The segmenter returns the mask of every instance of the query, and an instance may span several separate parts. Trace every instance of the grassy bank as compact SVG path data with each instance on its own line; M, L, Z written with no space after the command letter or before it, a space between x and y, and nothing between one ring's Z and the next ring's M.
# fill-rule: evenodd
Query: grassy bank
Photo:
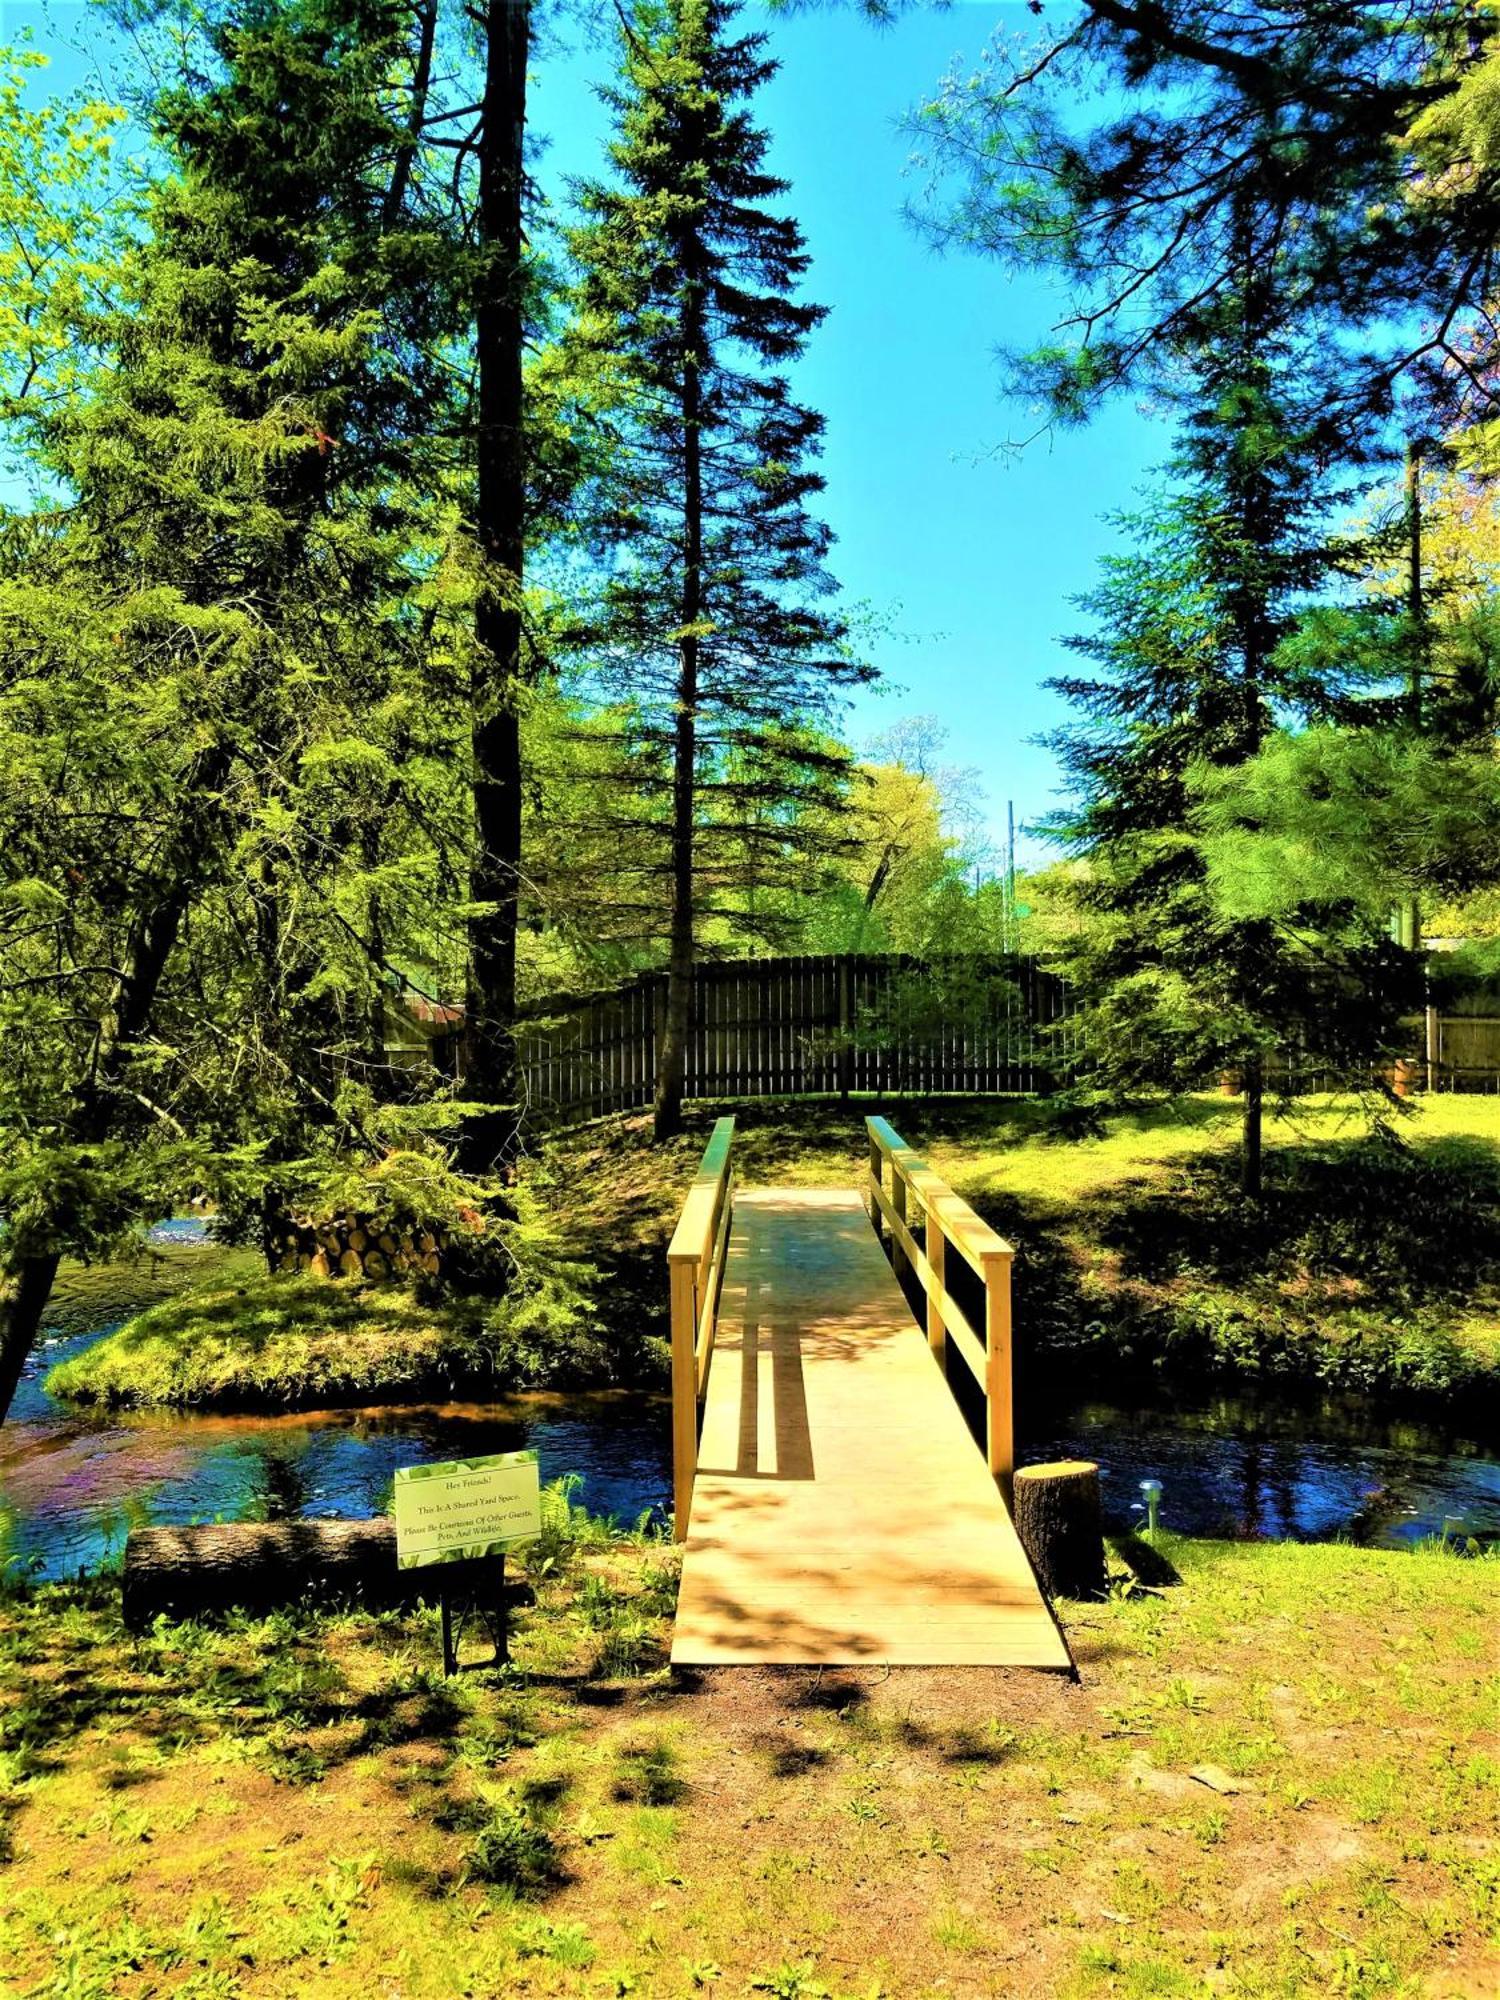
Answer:
M182 1625L129 1644L107 1579L0 1603L0 1993L91 2000L126 1994L281 2000L284 1994L422 1996L821 1996L1034 1995L1479 1996L1500 1979L1500 1817L1493 1695L1500 1565L1441 1554L1168 1542L1182 1587L1072 1610L1068 1623L1084 1684L1017 1672L735 1673L676 1688L661 1671L672 1592L672 1552L585 1536L553 1539L535 1607L520 1614L512 1673L441 1681L433 1617L287 1616L215 1630Z
M63 1400L124 1408L175 1407L215 1410L305 1409L360 1405L466 1393L483 1397L521 1388L608 1383L610 1372L590 1317L565 1326L461 1294L427 1299L403 1286L359 1284L292 1275L267 1276L262 1269L250 1274L208 1279L144 1311L117 1331L49 1371L45 1386Z
M1237 1107L1218 1098L1114 1120L1097 1139L1054 1136L1047 1106L1025 1101L907 1102L888 1108L901 1132L1017 1247L1015 1316L1022 1392L1029 1367L1054 1373L1059 1357L1114 1385L1127 1376L1250 1382L1491 1408L1500 1403L1500 1098L1437 1097L1404 1122L1400 1146L1369 1140L1354 1105L1322 1099L1268 1125L1265 1199L1247 1204L1236 1188ZM528 1165L528 1181L565 1254L591 1266L582 1312L565 1322L456 1299L429 1306L400 1289L247 1277L200 1287L159 1304L50 1378L54 1390L77 1399L229 1408L290 1407L529 1386L661 1382L665 1372L666 1296L662 1253L713 1116L704 1109L672 1145L654 1146L646 1119L611 1120L551 1139ZM739 1182L857 1186L864 1169L863 1106L809 1102L739 1107Z
M1237 1189L1238 1106L1215 1097L1111 1120L1101 1138L1054 1137L1046 1105L1025 1101L911 1101L885 1107L901 1134L1018 1248L1015 1272L1018 1363L1051 1372L1063 1357L1105 1382L1135 1376L1251 1382L1480 1406L1500 1402L1500 1098L1440 1096L1401 1122L1399 1146L1371 1140L1353 1103L1322 1098L1268 1122L1265 1200L1248 1204ZM638 1245L642 1258L658 1254L708 1120L675 1144L668 1172L642 1124L597 1126L558 1143L550 1163L581 1230L595 1240ZM863 1107L805 1103L740 1107L736 1163L740 1183L857 1184L864 1170Z
M266 1277L263 1270L221 1282L208 1281L149 1308L109 1337L53 1368L47 1378L48 1391L70 1401L129 1407L164 1405L207 1408L313 1407L378 1400L447 1385L478 1371L482 1357L475 1318L451 1307L421 1303L405 1288L359 1286L293 1276Z

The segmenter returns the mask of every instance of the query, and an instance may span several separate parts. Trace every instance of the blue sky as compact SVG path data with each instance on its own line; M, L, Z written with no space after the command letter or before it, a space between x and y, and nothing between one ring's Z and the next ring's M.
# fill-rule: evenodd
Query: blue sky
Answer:
M772 133L771 168L789 180L813 260L808 294L831 309L797 374L798 393L828 418L826 515L839 537L833 564L848 593L896 627L876 648L889 684L859 698L849 729L859 739L914 714L934 714L950 730L946 759L978 769L997 835L1010 798L1022 823L1049 809L1059 784L1051 755L1028 739L1064 720L1065 710L1040 684L1067 662L1057 638L1078 623L1067 600L1090 585L1112 532L1101 516L1126 505L1168 444L1162 425L1122 402L1085 430L1038 442L1018 456L1001 448L1034 428L1034 414L1000 397L995 347L1043 337L1063 303L1040 282L1007 280L994 265L965 256L936 256L902 217L903 204L919 191L900 119L956 63L969 67L994 35L1026 32L1025 6L967 3L942 12L915 11L882 30L841 9L771 15L749 6L745 22L767 27L782 70L758 101L758 121ZM567 176L596 170L607 123L591 87L611 62L609 41L573 29L550 36L534 67L531 107L539 179L552 190ZM58 89L108 87L108 49L87 6L0 0L0 40L28 29L55 60L50 79ZM1018 845L1023 865L1044 852L1024 838Z

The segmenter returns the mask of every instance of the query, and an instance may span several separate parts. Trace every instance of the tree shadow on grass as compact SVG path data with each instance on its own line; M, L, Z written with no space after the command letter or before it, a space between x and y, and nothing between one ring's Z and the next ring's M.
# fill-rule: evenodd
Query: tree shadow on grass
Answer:
M1387 1300L1462 1301L1486 1278L1500 1273L1500 1150L1479 1141L1449 1140L1415 1150L1377 1137L1274 1149L1266 1154L1264 1193L1255 1201L1240 1192L1236 1163L1217 1152L1190 1156L1173 1168L1168 1184L1126 1185L1095 1199L1090 1217L1097 1239L1120 1256L1122 1275L1157 1283L1185 1277L1230 1284L1268 1276L1291 1281L1352 1282Z

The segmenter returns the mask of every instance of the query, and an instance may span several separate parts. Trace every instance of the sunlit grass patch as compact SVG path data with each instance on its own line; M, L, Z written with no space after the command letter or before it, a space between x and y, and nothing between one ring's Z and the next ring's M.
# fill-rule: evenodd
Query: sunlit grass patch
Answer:
M836 2000L1043 1992L1067 2000L1152 1990L1302 1996L1464 1992L1500 1941L1500 1805L1492 1682L1500 1617L1500 1563L1453 1554L1161 1540L1184 1583L1161 1596L1076 1607L1098 1649L1083 1688L1036 1676L832 1674L794 1684L759 1675L679 1687L661 1673L603 1682L592 1673L599 1636L624 1610L649 1625L660 1656L670 1628L648 1610L667 1551L581 1528L558 1536L534 1605L516 1613L513 1668L442 1679L433 1614L304 1613L157 1628L136 1645L119 1626L115 1585L43 1586L0 1606L0 1791L15 1850L0 1874L0 1960L21 1991L113 2000L149 1990L266 2000L401 1992L406 2000L535 1993L547 2000L824 1990Z

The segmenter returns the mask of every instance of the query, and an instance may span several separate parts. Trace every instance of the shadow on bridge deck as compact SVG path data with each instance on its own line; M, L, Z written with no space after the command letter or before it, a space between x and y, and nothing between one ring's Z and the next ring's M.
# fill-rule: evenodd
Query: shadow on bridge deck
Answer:
M1021 1548L1007 1510L854 1192L819 1190L750 1190L737 1195L714 1353L708 1380L672 1657L681 1666L764 1664L1020 1665L1069 1670L1071 1659Z

